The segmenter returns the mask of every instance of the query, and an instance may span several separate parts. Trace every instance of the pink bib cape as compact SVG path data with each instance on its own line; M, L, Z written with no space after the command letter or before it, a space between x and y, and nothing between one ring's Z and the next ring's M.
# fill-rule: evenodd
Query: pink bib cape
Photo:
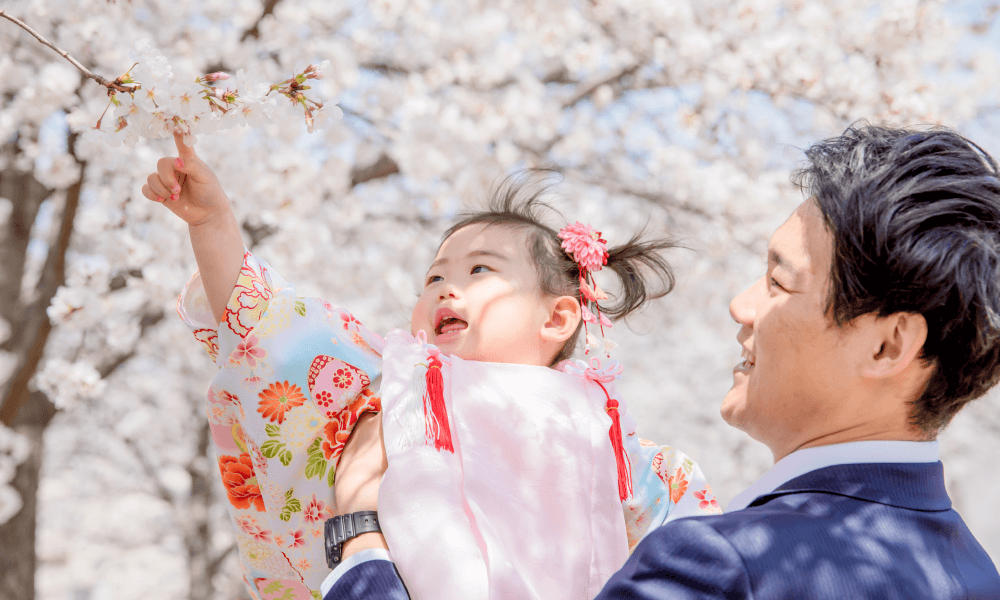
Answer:
M437 438L425 415L438 415L425 401L429 356L435 349L406 333L392 332L385 340L369 331L351 314L320 299L296 296L294 288L248 252L221 323L214 323L199 279L195 275L178 300L178 312L219 368L209 387L206 409L248 595L259 600L308 600L319 597L319 586L327 574L322 537L323 520L337 514L332 487L340 454L361 414L381 411L389 466L380 491L379 512L391 553L414 598L591 598L647 532L673 518L720 512L698 465L677 449L640 440L623 404L619 406L622 444L627 454L630 496L620 502L604 392L585 377L583 363L569 360L557 370L533 366L474 362L439 354L443 411L451 448Z
M452 356L441 356L445 407L454 451L439 449L427 438L423 406L425 374L433 347L399 330L386 336L381 389L384 434L388 464L379 495L380 518L391 555L412 597L449 599L490 598L548 599L593 597L628 556L628 544L617 484L617 468L608 433L611 422L604 409L606 398L598 386L584 377L539 366L468 361Z

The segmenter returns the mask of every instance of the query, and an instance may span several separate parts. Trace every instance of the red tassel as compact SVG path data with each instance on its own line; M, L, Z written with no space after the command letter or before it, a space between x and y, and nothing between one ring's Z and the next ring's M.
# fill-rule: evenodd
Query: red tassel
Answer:
M444 393L443 376L441 370L442 364L437 356L430 356L428 368L425 375L426 391L424 397L425 432L428 442L433 441L435 449L454 452L448 420L447 411L444 400Z
M617 400L611 398L604 386L598 383L608 398L605 410L611 419L612 424L609 430L609 435L616 458L618 477L618 488L620 500L624 501L632 496L632 483L628 456L623 446L623 442L620 423L620 417L618 409L619 404Z

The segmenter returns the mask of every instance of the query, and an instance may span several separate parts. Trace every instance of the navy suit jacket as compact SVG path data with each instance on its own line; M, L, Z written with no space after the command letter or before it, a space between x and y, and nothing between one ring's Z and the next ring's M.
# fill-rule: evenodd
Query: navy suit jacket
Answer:
M598 599L838 599L907 600L930 599L1000 599L1000 577L991 560L952 507L944 486L942 464L938 463L878 463L839 465L815 470L785 483L773 492L758 498L746 509L722 515L679 519L653 531L639 544L622 569L609 580ZM374 560L349 570L326 595L325 600L366 598L400 600L408 597L391 562Z

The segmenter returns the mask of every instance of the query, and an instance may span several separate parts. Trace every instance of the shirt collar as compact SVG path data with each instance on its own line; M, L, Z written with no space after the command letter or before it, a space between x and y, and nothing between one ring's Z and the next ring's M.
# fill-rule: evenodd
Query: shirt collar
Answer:
M762 476L732 500L726 508L727 512L744 509L759 496L770 493L786 482L815 470L835 465L863 463L916 463L937 462L939 458L939 449L937 441L918 442L914 441L859 441L800 449L784 457Z

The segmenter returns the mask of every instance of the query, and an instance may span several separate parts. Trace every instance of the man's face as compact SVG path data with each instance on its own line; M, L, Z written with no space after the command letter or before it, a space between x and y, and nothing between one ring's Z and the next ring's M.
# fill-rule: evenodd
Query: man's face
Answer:
M429 341L445 352L470 360L512 363L547 364L539 334L548 317L548 305L540 289L537 272L531 259L524 230L505 226L473 224L456 231L443 242L425 278L425 285L411 315L411 331L425 330Z
M769 242L767 274L731 300L731 315L741 326L736 338L743 349L744 361L734 369L733 384L722 404L721 414L727 422L769 446L777 460L854 416L844 414L849 403L844 401L853 381L852 358L857 356L859 342L850 325L838 328L825 313L832 253L832 238L814 201L805 201L776 232Z

